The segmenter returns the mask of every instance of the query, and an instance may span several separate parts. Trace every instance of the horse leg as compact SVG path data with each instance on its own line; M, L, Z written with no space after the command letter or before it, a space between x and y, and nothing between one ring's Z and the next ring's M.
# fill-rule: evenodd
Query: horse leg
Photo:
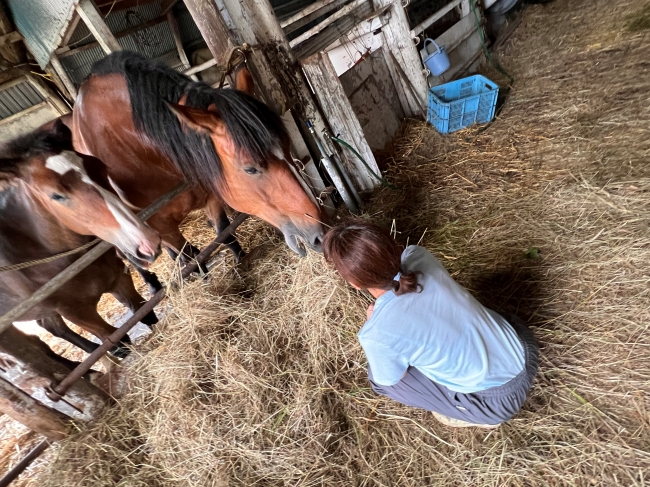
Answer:
M78 326L98 337L103 341L107 339L116 329L106 322L97 312L95 305L87 305L73 308L67 308L59 311L61 315ZM109 352L116 357L120 358L124 358L131 352L127 345L131 343L130 337L126 334L120 342L111 348Z
M163 245L174 262L177 258L183 267L193 260L200 253L200 249L188 243L178 228L181 222L177 218L173 218L173 215L164 215L161 217L156 213L148 222L151 227L159 231L163 241ZM208 269L205 265L201 265L197 273L207 273Z
M223 203L218 199L212 196L209 200L205 208L205 211L208 216L210 224L215 228L217 235L218 235L231 224L225 211ZM242 258L246 255L239 243L234 235L230 235L224 243L232 252L236 263L240 262Z
M117 250L117 254L121 259L126 260L134 267L137 273L141 276L143 280L147 285L151 294L155 294L156 293L163 288L156 274L151 272L146 269L142 268L139 264L135 262L128 256L124 255L121 251Z
M116 287L109 292L125 306L134 313L145 303L144 299L137 291L129 274L121 274ZM158 318L152 310L140 321L150 327L158 322Z
M56 337L60 338L76 346L86 352L91 353L99 347L99 345L81 336L70 329L59 314L39 320L37 320L37 324Z

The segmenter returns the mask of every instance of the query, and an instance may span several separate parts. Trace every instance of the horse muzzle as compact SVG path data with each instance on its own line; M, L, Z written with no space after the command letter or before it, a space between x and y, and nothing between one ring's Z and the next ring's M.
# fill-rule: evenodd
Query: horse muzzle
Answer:
M324 231L323 226L319 223L306 228L299 228L291 222L289 222L281 226L282 233L284 234L286 244L295 252L303 258L307 255L306 246L317 252L322 253L322 242L324 235Z

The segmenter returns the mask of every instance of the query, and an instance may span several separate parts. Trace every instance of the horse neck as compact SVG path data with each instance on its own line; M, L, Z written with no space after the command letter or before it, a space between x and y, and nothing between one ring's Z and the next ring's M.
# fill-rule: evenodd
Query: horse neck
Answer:
M77 234L60 223L32 194L28 186L21 181L16 185L4 191L2 197L0 216L0 233L4 239L10 239L20 255L32 254L39 255L53 254L72 249L89 241L92 237Z

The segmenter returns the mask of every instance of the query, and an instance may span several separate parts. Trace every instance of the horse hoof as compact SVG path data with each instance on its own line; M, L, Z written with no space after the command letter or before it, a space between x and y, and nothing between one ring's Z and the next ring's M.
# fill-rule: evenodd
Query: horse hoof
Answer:
M115 357L118 358L122 359L126 357L131 353L131 349L126 346L122 345L116 345L109 350L109 353Z
M158 319L154 311L151 311L140 320L141 322L142 323L150 327L150 328L154 325L158 323Z

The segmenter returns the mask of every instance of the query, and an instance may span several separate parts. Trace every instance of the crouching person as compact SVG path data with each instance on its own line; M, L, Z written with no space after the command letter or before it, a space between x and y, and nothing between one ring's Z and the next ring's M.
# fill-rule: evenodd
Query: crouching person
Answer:
M357 335L368 359L368 374L373 390L406 405L430 410L440 422L451 426L477 426L491 428L512 418L523 405L538 369L539 351L531 331L515 316L506 318L483 306L465 289L454 281L436 258L423 247L409 246L402 252L393 238L381 228L365 222L352 222L335 227L328 232L323 243L324 255L346 281L356 288L368 290L377 300L368 309L367 320Z

